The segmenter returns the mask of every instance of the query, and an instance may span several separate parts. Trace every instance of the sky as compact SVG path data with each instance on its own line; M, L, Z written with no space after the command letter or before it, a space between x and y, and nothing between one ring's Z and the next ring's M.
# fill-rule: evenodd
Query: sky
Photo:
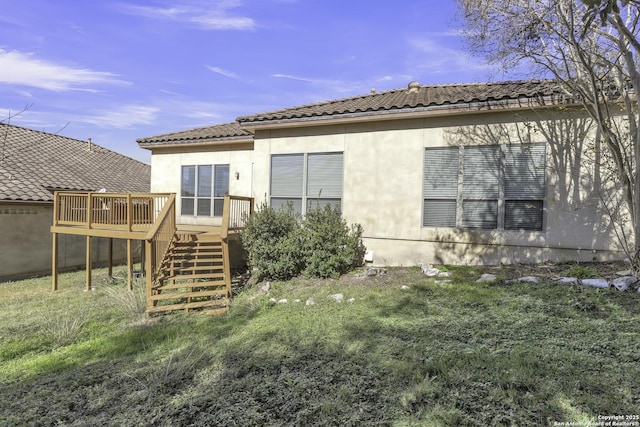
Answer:
M239 116L323 101L406 87L411 80L426 84L466 83L501 79L488 65L470 56L459 30L461 23L456 17L456 3L452 0L409 1L357 0L57 0L4 1L0 24L0 121L92 142L150 164L150 151L139 148L135 139L233 121Z

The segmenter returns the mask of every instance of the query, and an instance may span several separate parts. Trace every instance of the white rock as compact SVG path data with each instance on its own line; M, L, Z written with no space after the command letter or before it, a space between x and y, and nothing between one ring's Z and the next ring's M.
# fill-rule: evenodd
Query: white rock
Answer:
M401 288L402 290L406 290L410 289L410 287L406 285L402 285Z
M498 279L497 278L495 275L486 273L484 274L482 274L480 278L477 280L476 281L477 283L486 282L494 282Z
M422 273L429 277L434 277L440 274L441 273L436 267L435 269L432 265L428 265L424 266L425 265L421 266Z
M299 303L302 301L299 299L295 299L294 301L295 303Z
M279 304L284 304L288 303L288 300L286 299L281 299L276 302Z
M278 301L274 298L270 298L269 301L271 303L275 303Z
M447 278L451 277L451 273L447 272L440 272L437 276L437 277L442 278Z
M350 298L348 301L348 302L353 303L355 300L355 298Z
M620 277L613 280L611 284L615 288L620 291L624 291L626 290L631 286L635 285L638 281L639 280L635 277L631 276L623 276L625 277Z
M516 279L518 282L531 283L538 283L539 281L540 280L536 277L532 276L527 276Z
M561 284L578 284L579 282L577 278L575 277L560 277L553 280Z
M311 298L310 298L306 300L305 305L310 306L311 306L315 305L315 301Z
M344 297L342 293L341 295L340 293L338 294L333 294L328 296L328 298L333 299L338 302L342 302Z
M600 288L604 289L605 288L609 288L609 284L607 280L605 279L599 278L595 278L597 279L582 279L581 281L582 285L589 287Z

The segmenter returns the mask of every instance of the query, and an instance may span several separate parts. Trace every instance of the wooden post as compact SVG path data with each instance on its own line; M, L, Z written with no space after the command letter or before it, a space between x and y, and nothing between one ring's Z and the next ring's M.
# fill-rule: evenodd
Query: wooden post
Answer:
M91 290L92 268L92 253L91 240L91 236L86 236L86 290L89 291Z
M128 231L131 232L132 230L132 218L133 214L132 203L132 198L131 193L127 193L127 223Z
M133 280L132 282L133 276L133 260L132 241L131 239L127 239L127 265L128 271L127 282L129 291L133 290Z
M145 242L140 241L140 262L141 274L142 276L146 276L146 252L145 247L147 246L143 243Z
M222 222L221 235L222 239L226 239L228 235L228 229L230 214L230 198L228 194L224 194Z
M108 251L108 277L111 278L113 277L113 238L109 238Z
M89 229L93 228L91 227L92 207L92 197L91 193L87 193L87 210L86 214L87 228Z
M231 281L230 257L229 248L229 244L228 239L222 239L223 262L224 280L227 293L227 309L229 308L229 304L231 297L232 292Z
M147 310L150 310L153 306L152 296L153 278L154 273L152 267L152 259L154 256L152 249L152 243L149 239L144 241L145 247L145 260L146 280L146 302Z
M57 292L58 288L58 233L52 233L53 244L52 245L52 290Z

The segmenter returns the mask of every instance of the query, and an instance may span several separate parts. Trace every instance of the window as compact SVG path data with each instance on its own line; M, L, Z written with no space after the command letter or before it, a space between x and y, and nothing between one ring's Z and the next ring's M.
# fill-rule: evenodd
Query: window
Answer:
M229 193L229 164L222 165L204 165L182 166L181 203L181 215L206 216L222 216L224 200L224 195Z
M545 188L545 172L546 144L524 144L524 145L447 147L426 148L424 158L425 166L423 188L424 199L423 214L423 227L447 227L542 231L543 203Z
M295 212L304 213L311 208L328 204L341 207L343 180L343 153L311 153L307 154L295 154L273 155L271 159L271 207L278 209L291 201Z

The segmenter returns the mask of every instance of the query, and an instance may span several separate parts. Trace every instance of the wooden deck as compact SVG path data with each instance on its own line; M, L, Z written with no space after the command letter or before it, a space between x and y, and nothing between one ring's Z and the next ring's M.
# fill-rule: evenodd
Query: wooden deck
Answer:
M228 243L244 226L245 220L253 213L254 203L253 198L234 196L225 196L221 226L176 225L175 194L128 194L55 192L52 231L53 238L52 265L52 289L58 290L58 234L86 235L86 290L91 289L91 277L92 261L91 238L96 237L127 239L128 287L132 290L133 280L133 257L132 242L137 240L143 242L144 252L143 270L145 277L148 313L181 309L208 309L218 312L223 304L227 306L231 293L230 265Z

